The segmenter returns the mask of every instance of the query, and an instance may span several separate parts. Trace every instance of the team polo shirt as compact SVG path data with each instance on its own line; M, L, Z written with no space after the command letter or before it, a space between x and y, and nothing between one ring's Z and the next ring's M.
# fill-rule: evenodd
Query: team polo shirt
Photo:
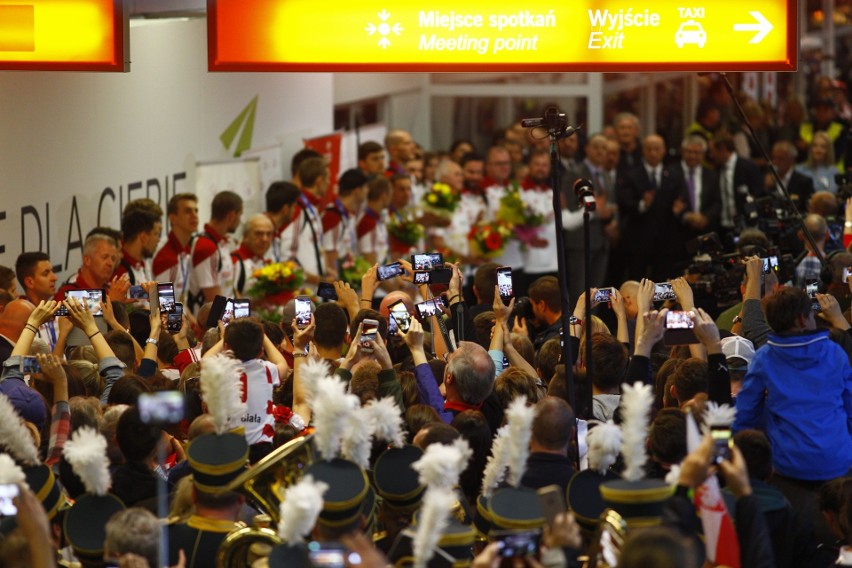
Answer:
M245 429L246 440L249 445L273 441L274 433L274 422L272 397L274 388L280 385L280 381L277 367L270 362L260 359L253 359L243 362L243 371L240 378L243 385L242 401L247 405L247 412L240 420Z
M190 270L189 247L182 245L173 232L169 232L166 240L161 248L155 253L152 264L153 279L158 282L173 282L176 301L185 302L188 289Z
M359 253L355 247L357 240L355 233L355 215L348 211L338 198L326 207L322 217L322 248L326 251L336 251L340 259L350 254L354 256Z
M303 191L297 202L296 213L292 222L282 231L280 241L280 257L281 261L290 260L296 260L307 273L318 275L324 274L322 254L322 223L320 215L320 200L311 193Z
M360 216L356 223L356 230L357 246L358 250L361 255L375 253L378 264L383 264L387 261L389 244L389 239L386 220L383 215L367 207Z
M521 199L530 209L542 215L544 220L537 233L538 238L547 241L547 245L543 247L527 247L522 252L524 270L529 273L535 274L555 272L558 270L558 258L553 205L552 201L553 192L547 184L536 184L526 177L521 184Z
M151 272L148 266L144 260L133 259L124 249L122 252L122 258L113 276L121 276L124 274L130 274L130 281L132 285L138 285L144 282L151 281Z
M226 296L230 295L233 289L234 266L230 253L231 246L227 236L219 234L207 223L204 228L204 233L195 237L192 242L191 254L192 268L189 280L189 293L190 303L194 313L204 302L202 290L206 288L219 287L222 294Z

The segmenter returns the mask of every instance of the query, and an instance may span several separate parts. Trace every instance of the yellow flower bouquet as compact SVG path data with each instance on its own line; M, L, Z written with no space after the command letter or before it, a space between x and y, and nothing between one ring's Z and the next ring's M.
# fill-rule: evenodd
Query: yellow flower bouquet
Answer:
M442 218L449 219L460 203L461 198L459 193L454 191L449 185L442 183L435 183L423 197L421 204L422 208L425 212Z

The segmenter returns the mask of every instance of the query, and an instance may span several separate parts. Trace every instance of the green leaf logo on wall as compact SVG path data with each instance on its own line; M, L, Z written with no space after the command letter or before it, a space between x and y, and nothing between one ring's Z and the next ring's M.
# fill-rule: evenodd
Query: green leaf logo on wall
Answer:
M226 149L230 149L237 135L240 134L239 138L233 150L233 157L239 157L245 151L251 148L258 96L257 94L249 103L221 134L220 139Z

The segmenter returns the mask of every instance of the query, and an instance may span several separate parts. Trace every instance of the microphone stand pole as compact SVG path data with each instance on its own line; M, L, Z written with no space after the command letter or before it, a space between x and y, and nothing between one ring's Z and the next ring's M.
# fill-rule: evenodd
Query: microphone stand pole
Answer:
M585 340L584 365L586 372L586 381L588 389L587 395L583 401L584 406L590 417L592 412L592 389L590 373L592 358L592 329L591 320L592 316L591 287L591 267L590 228L591 212L595 211L596 207L592 192L587 189L583 191L579 191L577 196L583 207L584 241L584 275L585 313L584 330Z

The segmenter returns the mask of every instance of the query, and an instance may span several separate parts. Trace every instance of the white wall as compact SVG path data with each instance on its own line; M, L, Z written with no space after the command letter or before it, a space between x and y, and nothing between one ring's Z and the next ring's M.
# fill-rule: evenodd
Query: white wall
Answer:
M253 138L253 147L281 144L284 167L289 168L289 158L301 145L301 138L332 131L333 89L331 74L239 73L207 73L206 19L185 21L162 21L130 26L131 73L121 74L37 72L0 72L0 264L12 267L19 252L46 250L64 277L77 269L81 260L80 239L98 223L118 227L120 210L128 200L148 196L164 206L169 196L178 191L194 191L194 162L225 159L230 156L218 137L255 95L259 96ZM201 211L203 222L210 212Z

